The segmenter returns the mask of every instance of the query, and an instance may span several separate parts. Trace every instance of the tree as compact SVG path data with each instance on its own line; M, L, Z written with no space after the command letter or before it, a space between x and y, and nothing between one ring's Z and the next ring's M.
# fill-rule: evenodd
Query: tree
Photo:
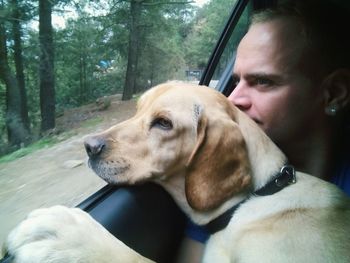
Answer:
M53 36L53 32L51 20L52 10L52 1L44 0L39 0L39 37L41 53L40 60L40 66L39 70L40 78L40 99L41 119L42 117L41 126L41 131L44 132L55 127L55 93L54 70L54 55Z
M0 17L3 18L2 43L1 73L3 81L0 85L0 119L0 130L5 128L5 92L9 93L9 109L18 110L17 114L26 128L26 117L21 113L25 105L25 95L27 93L30 125L36 138L37 126L41 125L41 132L55 127L55 112L70 107L76 107L102 96L123 92L123 99L130 99L134 93L143 91L151 86L170 79L185 79L185 71L189 62L197 63L197 58L207 57L206 50L198 45L191 45L198 50L198 57L189 56L186 64L184 44L187 38L193 36L192 32L200 33L208 30L204 28L200 31L191 30L192 22L195 16L194 7L185 0L103 0L97 1L79 0L75 1L61 0L44 1L20 0L0 0L5 11L0 13ZM65 28L51 28L51 14L58 13L66 18ZM39 14L39 32L31 23ZM108 63L108 69L101 68L102 61ZM210 9L200 19L210 15ZM6 137L2 136L0 140L6 142ZM215 9L219 6L210 5ZM204 22L204 27L209 26ZM206 38L202 43L207 43Z
M17 83L20 94L21 100L21 104L19 105L22 119L26 129L29 131L30 129L28 113L27 98L25 83L24 72L23 60L22 51L22 31L20 21L22 21L21 10L18 4L18 0L11 0L13 17L12 20L12 32L14 44L14 60L15 64L16 72Z
M19 87L17 80L10 67L8 58L7 45L6 27L5 22L6 21L3 16L0 20L0 78L6 86L6 124L8 135L8 140L10 145L18 147L23 143L27 143L30 139L30 134L28 126L26 121L23 117L23 110L24 98ZM0 4L0 10L4 11L3 1Z
M143 0L130 0L130 21L128 53L128 60L126 73L125 82L123 93L122 100L127 100L131 99L132 95L134 94L137 75L137 69L138 49L139 41L138 37L140 33L139 32L139 25L140 21L142 4Z
M143 66L138 68L137 92L142 91L152 86L171 79L178 79L183 80L185 77L185 72L186 66L184 58L184 51L183 44L187 35L189 23L193 15L194 10L190 5L186 5L186 2L165 2L161 4L147 4L147 16L142 17L142 22L140 38L141 47L140 45L138 64Z
M221 31L227 19L233 5L232 1L222 0L209 1L208 4L204 5L202 9L198 10L197 14L195 18L192 26L185 43L186 51L186 58L187 64L191 67L203 69L207 63L208 56L212 51L219 37L222 32Z
M125 28L118 29L116 25L111 26L111 22L112 18L110 16L102 17L93 17L89 13L79 10L79 15L77 19L69 19L66 23L66 28L56 31L55 44L55 49L56 53L55 58L56 102L56 106L59 110L63 108L77 106L93 101L97 98L106 95L114 94L121 91L125 75L125 58L121 58L120 49L125 49ZM108 67L103 69L100 64L107 61Z
M128 58L125 82L122 100L129 100L135 92L140 90L137 86L138 81L143 75L144 86L149 86L148 81L155 85L154 80L156 75L160 75L166 70L162 70L165 66L168 70L171 65L177 71L179 65L178 60L172 60L181 53L177 47L181 46L181 42L177 42L177 46L172 44L179 40L180 28L174 16L177 18L184 16L183 10L190 9L186 4L192 3L185 1L163 1L141 0L130 0L129 40L128 45ZM142 68L137 68L141 58L143 59L142 64ZM166 75L159 79L166 80L169 75ZM164 34L164 38L158 35ZM152 38L147 36L154 36ZM142 42L142 48L140 45ZM161 28L164 30L159 30Z

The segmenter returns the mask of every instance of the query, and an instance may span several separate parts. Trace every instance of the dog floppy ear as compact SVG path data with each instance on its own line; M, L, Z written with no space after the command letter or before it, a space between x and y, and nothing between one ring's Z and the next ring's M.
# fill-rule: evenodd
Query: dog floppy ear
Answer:
M224 118L218 118L209 120L207 116L202 112L198 122L197 135L197 142L187 164L187 173L185 182L186 196L188 202L193 209L204 211L210 210L216 208L230 197L247 189L251 182L250 167L246 145L238 125L228 115Z

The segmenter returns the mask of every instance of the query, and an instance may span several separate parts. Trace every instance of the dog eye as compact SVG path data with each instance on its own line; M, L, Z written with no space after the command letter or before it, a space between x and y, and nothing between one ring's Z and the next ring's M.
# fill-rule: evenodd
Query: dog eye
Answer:
M153 120L151 124L151 128L155 127L165 130L169 130L173 128L173 124L172 123L169 119L163 118L159 117L161 118L157 118Z

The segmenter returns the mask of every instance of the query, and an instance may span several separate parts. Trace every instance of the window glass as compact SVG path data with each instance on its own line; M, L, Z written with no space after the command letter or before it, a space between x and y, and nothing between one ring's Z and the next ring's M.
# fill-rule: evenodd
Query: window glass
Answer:
M215 87L219 88L221 83L227 76L231 74L233 67L237 48L240 41L243 37L246 32L247 32L249 24L249 17L251 13L250 9L250 5L247 5L242 14L236 26L233 31L227 44L221 56L218 64L214 72L212 79L209 84L211 87Z
M194 82L198 82L214 47L236 1L216 0L191 1L187 3L176 1L131 0L127 1L108 0L90 1L42 1L48 7L39 10L38 1L15 1L5 0L0 3L4 16L0 25L0 48L7 51L6 56L1 52L2 69L6 69L0 77L0 247L11 229L33 209L59 204L75 206L106 184L86 166L86 155L83 145L83 136L101 131L133 115L137 98L147 89L159 83L174 79ZM228 59L234 51L234 43L230 49L222 56ZM50 16L43 11L51 12L52 24L45 18ZM225 67L223 60L216 75Z

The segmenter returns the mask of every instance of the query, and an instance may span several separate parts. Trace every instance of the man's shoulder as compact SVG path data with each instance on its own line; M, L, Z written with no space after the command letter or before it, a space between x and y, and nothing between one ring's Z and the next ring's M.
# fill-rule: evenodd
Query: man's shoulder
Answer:
M350 158L348 157L346 157L339 165L336 170L332 177L331 182L333 183L343 190L346 194L350 196Z

